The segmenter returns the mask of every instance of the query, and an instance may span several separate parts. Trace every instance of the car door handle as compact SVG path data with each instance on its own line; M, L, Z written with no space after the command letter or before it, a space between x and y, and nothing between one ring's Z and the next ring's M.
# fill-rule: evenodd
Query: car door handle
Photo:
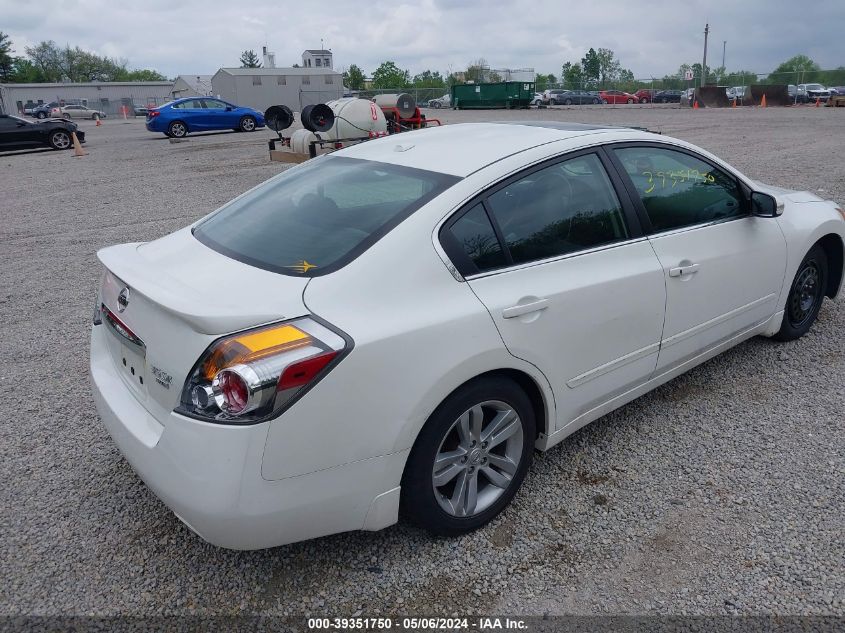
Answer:
M509 307L503 309L502 314L503 318L507 319L514 318L527 314L544 310L548 307L548 299L540 299L538 300Z
M679 277L683 275L690 275L698 272L699 266L698 264L687 264L687 265L671 268L669 270L669 277Z

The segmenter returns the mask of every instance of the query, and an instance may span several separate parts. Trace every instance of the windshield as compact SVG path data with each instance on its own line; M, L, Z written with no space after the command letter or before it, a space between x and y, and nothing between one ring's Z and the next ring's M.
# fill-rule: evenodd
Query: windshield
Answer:
M341 157L326 157L311 160L276 177L228 204L194 228L194 236L208 246L234 259L266 270L296 276L317 276L337 270L358 256L417 209L460 179L453 176L382 163Z
M808 84L807 83L806 88L812 90L816 90L823 89L823 86L820 84Z

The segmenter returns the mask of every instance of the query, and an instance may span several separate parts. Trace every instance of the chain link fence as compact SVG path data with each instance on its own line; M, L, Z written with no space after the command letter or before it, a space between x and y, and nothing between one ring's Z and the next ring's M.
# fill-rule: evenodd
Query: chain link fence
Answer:
M594 81L586 80L540 84L535 86L537 97L532 105L578 107L627 107L634 105L653 107L689 107L693 105L692 92L702 84L702 75L694 73L689 79L683 76L637 78L618 81ZM740 72L719 74L709 71L704 85L724 88L728 101L736 100L738 105L760 105L752 100L750 87L762 85L782 85L787 87L789 99L793 104L815 103L814 91L805 89L809 84L819 84L837 94L845 94L845 67L833 70L803 70L780 73L764 73ZM406 93L411 95L422 108L432 100L441 99L437 107L450 107L449 100L440 98L450 95L450 88L420 88L411 87L351 91L351 95L370 99L379 94Z

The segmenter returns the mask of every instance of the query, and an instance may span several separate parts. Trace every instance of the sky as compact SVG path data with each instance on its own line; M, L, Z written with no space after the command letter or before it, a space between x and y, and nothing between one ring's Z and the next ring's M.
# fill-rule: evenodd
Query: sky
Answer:
M213 74L219 67L238 66L241 52L251 48L260 55L263 44L276 54L277 67L300 63L302 50L320 48L321 42L333 52L335 69L341 70L355 63L369 76L382 61L392 60L413 75L428 68L445 73L464 69L473 61L483 57L492 68L534 68L537 72L558 74L564 61L578 62L589 48L608 47L637 78L659 77L676 72L680 64L702 62L705 21L710 23L708 66L719 67L725 40L727 69L767 73L794 54L807 54L825 69L845 65L842 31L845 21L845 0L815 0L800 3L793 0L583 0L575 3L550 0L369 0L362 2L327 0L43 0L39 2L0 0L0 29L10 35L17 55L43 39L78 47L103 55L127 59L130 68L152 68L167 76Z

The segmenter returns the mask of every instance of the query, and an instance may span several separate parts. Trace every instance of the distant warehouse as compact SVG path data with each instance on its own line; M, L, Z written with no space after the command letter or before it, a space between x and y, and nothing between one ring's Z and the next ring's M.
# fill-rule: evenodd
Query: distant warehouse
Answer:
M211 81L213 75L180 75L175 80L172 87L172 95L174 99L192 96L214 96Z
M306 105L321 103L341 98L343 94L342 75L331 68L320 67L300 68L221 68L211 79L213 94L225 100L239 105L252 107L262 112L272 105L285 105L296 111L300 111Z
M100 110L109 115L119 115L122 111L122 106L127 106L131 115L133 104L141 106L159 105L172 99L173 81L161 82L97 82L75 83L17 83L0 84L0 110L7 114L18 114L38 105L57 102L63 105L70 104L77 104Z

